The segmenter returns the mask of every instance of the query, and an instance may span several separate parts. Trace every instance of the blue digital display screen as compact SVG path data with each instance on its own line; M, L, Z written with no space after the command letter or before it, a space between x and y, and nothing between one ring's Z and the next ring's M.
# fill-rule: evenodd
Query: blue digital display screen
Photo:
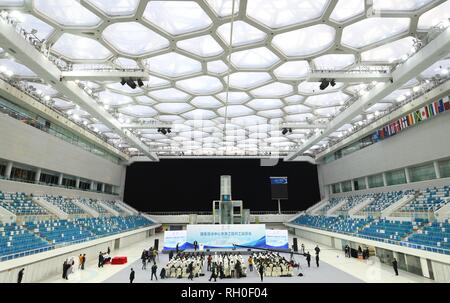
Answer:
M270 180L271 180L271 184L286 184L288 183L287 178L288 177L271 177Z

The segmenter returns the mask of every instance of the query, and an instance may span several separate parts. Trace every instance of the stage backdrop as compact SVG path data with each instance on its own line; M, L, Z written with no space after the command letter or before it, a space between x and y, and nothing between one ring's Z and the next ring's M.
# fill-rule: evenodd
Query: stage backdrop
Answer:
M225 225L215 225L200 224L196 225L187 225L187 229L183 231L166 231L164 235L164 250L175 250L177 243L180 249L192 249L194 241L197 241L198 245L206 249L220 248L229 249L234 247L233 244L249 247L260 248L265 248L288 249L288 234L287 230L266 230L264 224L247 224Z

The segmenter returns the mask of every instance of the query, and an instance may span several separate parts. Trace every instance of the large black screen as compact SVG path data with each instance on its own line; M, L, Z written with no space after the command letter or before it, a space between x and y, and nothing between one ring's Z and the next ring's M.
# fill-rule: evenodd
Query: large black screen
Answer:
M158 162L138 162L131 165L127 168L124 201L141 211L212 211L212 200L218 200L220 195L220 175L232 175L232 198L236 200L243 200L244 207L253 210L278 210L277 201L272 200L270 180L270 176L287 176L289 181L289 203L283 203L283 210L303 210L320 200L316 166L305 162L280 162L275 166L261 166L258 159L247 160L235 159L179 159L169 160L163 159Z

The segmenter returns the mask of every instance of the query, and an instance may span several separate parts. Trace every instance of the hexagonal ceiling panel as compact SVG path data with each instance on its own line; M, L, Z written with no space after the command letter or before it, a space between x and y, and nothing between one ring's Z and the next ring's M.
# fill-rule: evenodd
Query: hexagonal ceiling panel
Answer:
M131 130L147 145L165 155L181 151L198 155L240 155L252 153L262 155L272 152L286 153L297 147L313 133L311 126L305 127L305 123L329 125L330 121L375 85L366 79L356 77L351 81L337 79L325 89L320 90L320 81L327 78L312 74L319 73L353 73L359 70L392 70L417 51L417 45L429 43L427 35L433 26L444 27L449 25L450 0L351 0L247 0L245 6L238 0L166 1L110 0L0 0L0 8L8 13L24 31L51 46L50 54L62 62L58 67L65 71L90 71L143 72L150 77L134 88L117 78L81 79L75 82L93 97L93 102L106 111L121 124L139 123L139 131ZM14 57L14 52L0 42L0 78L10 77L47 104L64 113L75 122L107 137L110 143L133 154L139 153L137 149L105 126L104 117L79 105L79 100L70 100L49 84L50 80L35 74L32 66L26 66ZM436 62L432 62L420 75L412 75L412 79L387 96L361 111L358 116L346 122L346 129L336 130L312 149L318 152L331 140L342 138L343 134L369 116L381 116L410 97L426 80L439 79L450 73L449 55ZM172 133L164 136L153 128L140 125L147 123L172 123ZM283 135L280 130L284 123L294 124L293 132Z

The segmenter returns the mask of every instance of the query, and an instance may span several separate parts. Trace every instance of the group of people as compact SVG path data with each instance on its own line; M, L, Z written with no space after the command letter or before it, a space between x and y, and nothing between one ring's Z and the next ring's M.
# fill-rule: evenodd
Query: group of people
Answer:
M98 268L105 266L103 265L110 262L111 262L110 249L110 247L108 247L107 250L107 252L99 252L98 261Z
M175 256L172 251L169 255L169 261L164 268L167 277L174 278L187 278L191 280L202 275L205 258L204 253L197 253L199 252L191 253L178 252Z
M142 269L145 270L147 269L147 264L152 263L156 264L156 259L158 256L158 251L152 247L151 247L147 250L144 249L141 254Z
M210 282L213 278L215 282L219 276L220 279L229 278L241 278L247 276L247 267L244 261L244 259L240 253L230 253L232 254L224 253L215 253L214 256L208 254L207 261L207 271L210 271L211 273L209 280ZM252 263L252 271L253 269L253 260Z
M64 261L63 266L62 278L68 280L69 275L75 272L75 259L74 257L70 257Z
M269 276L276 277L289 277L293 276L293 268L296 266L293 259L289 260L289 261L278 253L274 252L257 252L259 253L253 254L249 257L249 262L256 264L262 282L264 276L269 277Z

